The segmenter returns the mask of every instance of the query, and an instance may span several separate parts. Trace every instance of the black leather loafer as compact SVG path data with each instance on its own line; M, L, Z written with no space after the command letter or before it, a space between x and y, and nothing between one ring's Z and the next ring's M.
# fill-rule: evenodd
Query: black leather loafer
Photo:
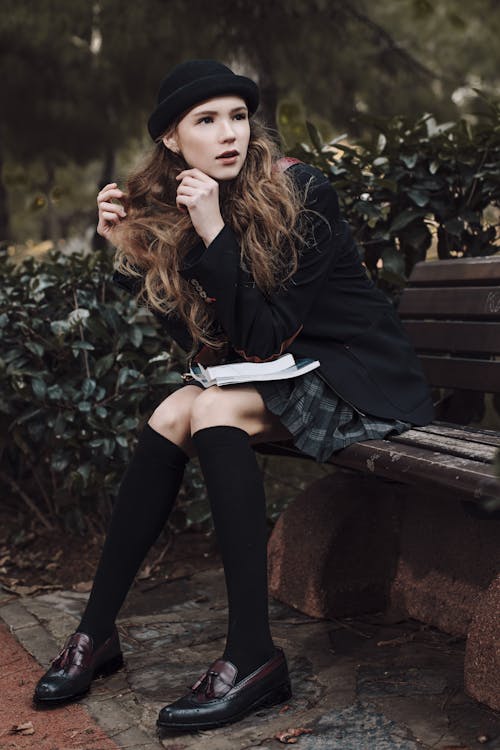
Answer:
M124 664L117 630L115 628L112 634L101 646L94 650L91 637L84 633L77 632L69 636L62 651L53 661L49 669L37 683L33 698L36 704L50 705L69 701L79 697L88 691L92 680L98 676L111 674L120 668Z
M216 660L190 689L190 693L161 709L157 723L158 730L161 737L167 730L184 731L194 731L219 727L239 720L256 709L271 706L288 700L292 694L286 659L282 649L277 648L274 656L255 671L237 683L237 667L230 662L220 659Z

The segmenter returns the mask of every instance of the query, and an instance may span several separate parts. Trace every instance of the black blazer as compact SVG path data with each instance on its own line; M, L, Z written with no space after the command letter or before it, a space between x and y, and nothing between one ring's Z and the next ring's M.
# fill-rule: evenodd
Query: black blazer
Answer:
M422 426L433 420L433 410L430 392L418 360L392 305L368 277L347 223L340 214L336 192L321 171L302 162L289 167L290 173L306 197L305 206L313 211L296 272L284 287L267 297L260 291L249 272L241 266L239 240L227 224L206 249L201 241L186 255L180 273L214 309L216 318L238 358L255 362L273 359L285 352L320 360L321 365L317 372L335 392L359 411L386 418L396 418ZM184 324L175 315L158 315L166 330L186 352L193 342ZM133 294L141 284L115 271L114 280ZM207 362L207 347L200 347L194 361Z

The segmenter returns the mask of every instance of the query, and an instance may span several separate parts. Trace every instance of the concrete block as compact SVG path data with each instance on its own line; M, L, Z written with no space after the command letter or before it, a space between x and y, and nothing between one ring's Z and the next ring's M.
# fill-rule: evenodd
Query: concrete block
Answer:
M395 609L453 635L466 636L478 602L500 569L500 520L481 520L468 514L459 499L439 491L431 492L408 487L403 490L400 545L400 553L395 577L391 589L391 604Z
M355 474L338 472L313 483L290 504L277 521L268 545L270 595L313 617L337 617L384 609L387 602L390 583L395 571L399 522L399 504L394 494L394 484Z
M498 575L490 585L488 589L482 597L475 611L468 634L465 658L465 688L467 693L475 699L486 704L496 711L500 711L500 575Z

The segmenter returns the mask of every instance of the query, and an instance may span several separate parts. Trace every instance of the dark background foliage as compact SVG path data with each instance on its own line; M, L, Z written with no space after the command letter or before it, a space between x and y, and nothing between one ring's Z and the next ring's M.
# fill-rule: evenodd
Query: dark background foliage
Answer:
M287 152L322 168L338 191L369 272L395 304L415 262L426 258L488 255L498 250L499 161L499 56L500 10L496 0L472 0L459 8L454 0L385 0L381 2L326 0L216 0L208 4L199 0L148 0L130 5L108 0L90 3L85 0L0 0L0 280L1 390L0 485L6 496L47 527L61 524L76 531L84 530L90 513L104 523L140 427L160 400L178 386L184 355L164 335L154 318L111 284L112 250L101 246L94 234L97 189L107 181L122 180L148 143L145 125L162 76L172 65L191 57L215 57L259 81L262 97L259 116L276 132ZM196 462L190 462L180 501L170 523L177 528L208 523L209 512ZM268 477L269 514L271 521L297 489L291 466L278 477L268 459L260 459Z
M111 283L112 259L110 251L79 254L52 253L41 263L31 258L16 267L5 255L0 262L0 326L4 351L0 363L2 382L1 418L4 423L0 478L45 525L61 521L71 529L85 531L85 515L90 511L105 519L135 441L138 429L159 402L181 383L184 355L163 333L153 317ZM323 142L316 128L309 123L311 143L295 149L292 153L324 170L338 190L345 215L353 227L370 274L395 302L412 268L435 243L439 257L490 255L497 250L494 226L486 225L485 209L500 205L500 134L497 105L490 104L490 111L473 126L461 121L439 128L429 115L412 123L403 118L377 119L372 140L353 146ZM197 464L190 462L178 509L170 522L179 528L207 521L209 513Z

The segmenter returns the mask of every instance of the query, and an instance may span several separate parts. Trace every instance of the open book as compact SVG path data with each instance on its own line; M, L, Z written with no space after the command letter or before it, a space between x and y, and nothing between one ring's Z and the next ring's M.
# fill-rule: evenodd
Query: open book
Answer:
M200 383L206 388L215 385L220 386L255 381L286 379L299 376L320 366L320 361L306 358L295 361L293 354L286 354L270 362L257 363L247 362L229 363L229 364L207 367L197 364L191 366L189 375Z

